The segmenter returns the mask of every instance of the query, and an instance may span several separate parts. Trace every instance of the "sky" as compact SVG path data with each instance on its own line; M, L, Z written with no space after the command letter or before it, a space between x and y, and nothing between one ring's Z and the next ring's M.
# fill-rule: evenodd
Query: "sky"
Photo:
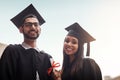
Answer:
M119 35L120 33L120 1L118 0L18 0L14 0L10 1L6 0L1 0L0 5L0 26L0 41L1 43L10 44L17 44L22 43L23 39L22 33L21 35L16 27L10 20L12 18L20 12L25 8L32 3L42 16L45 19L46 23L41 26L42 30L41 34L37 41L38 47L51 55L52 55L55 61L60 63L61 65L59 69L61 68L62 64L62 60L63 42L65 37L67 33L64 28L65 28L74 23L74 22L78 22L82 27L84 29L93 36L96 40L96 41L91 42L91 52L90 57L94 59L99 65L101 69L103 76L109 75L113 77L120 75L120 49L119 51L120 39ZM86 50L86 44L84 47L85 47Z

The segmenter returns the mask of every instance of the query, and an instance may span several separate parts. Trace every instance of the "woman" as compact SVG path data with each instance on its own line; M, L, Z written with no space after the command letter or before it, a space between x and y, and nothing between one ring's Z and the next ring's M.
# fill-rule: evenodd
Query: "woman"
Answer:
M84 43L87 43L87 56L89 56L90 48L90 42L95 40L92 36L83 29L81 27L78 23L75 23L73 24L66 28L66 29L68 32L67 36L65 37L63 49L63 64L61 72L61 79L64 80L102 80L101 70L100 69L96 62L92 59L88 58L84 58Z

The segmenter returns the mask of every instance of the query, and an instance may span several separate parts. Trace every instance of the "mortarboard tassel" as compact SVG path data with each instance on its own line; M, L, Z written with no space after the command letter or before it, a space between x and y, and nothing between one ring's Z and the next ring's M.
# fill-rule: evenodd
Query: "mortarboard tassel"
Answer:
M88 42L87 45L87 52L86 56L90 56L90 42Z

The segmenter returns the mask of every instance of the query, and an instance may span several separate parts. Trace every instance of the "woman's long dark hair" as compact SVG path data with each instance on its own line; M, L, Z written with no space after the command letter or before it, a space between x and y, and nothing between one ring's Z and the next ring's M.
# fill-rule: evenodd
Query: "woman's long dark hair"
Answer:
M84 50L84 43L79 40L81 39L78 39L78 49L76 53L75 52L75 57L72 63L71 67L70 71L71 70L69 74L72 75L82 68L82 62ZM70 63L71 65L69 57L64 51L64 48L63 50L63 63L62 70L62 74L67 74L63 72L65 71L63 70L67 69L67 67Z

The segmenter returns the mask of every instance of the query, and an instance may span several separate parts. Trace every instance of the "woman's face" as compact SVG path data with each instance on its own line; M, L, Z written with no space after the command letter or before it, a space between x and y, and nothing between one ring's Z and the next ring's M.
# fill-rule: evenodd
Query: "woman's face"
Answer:
M78 48L78 39L72 36L66 36L64 43L64 47L63 48L64 52L68 55L73 55L77 52Z

